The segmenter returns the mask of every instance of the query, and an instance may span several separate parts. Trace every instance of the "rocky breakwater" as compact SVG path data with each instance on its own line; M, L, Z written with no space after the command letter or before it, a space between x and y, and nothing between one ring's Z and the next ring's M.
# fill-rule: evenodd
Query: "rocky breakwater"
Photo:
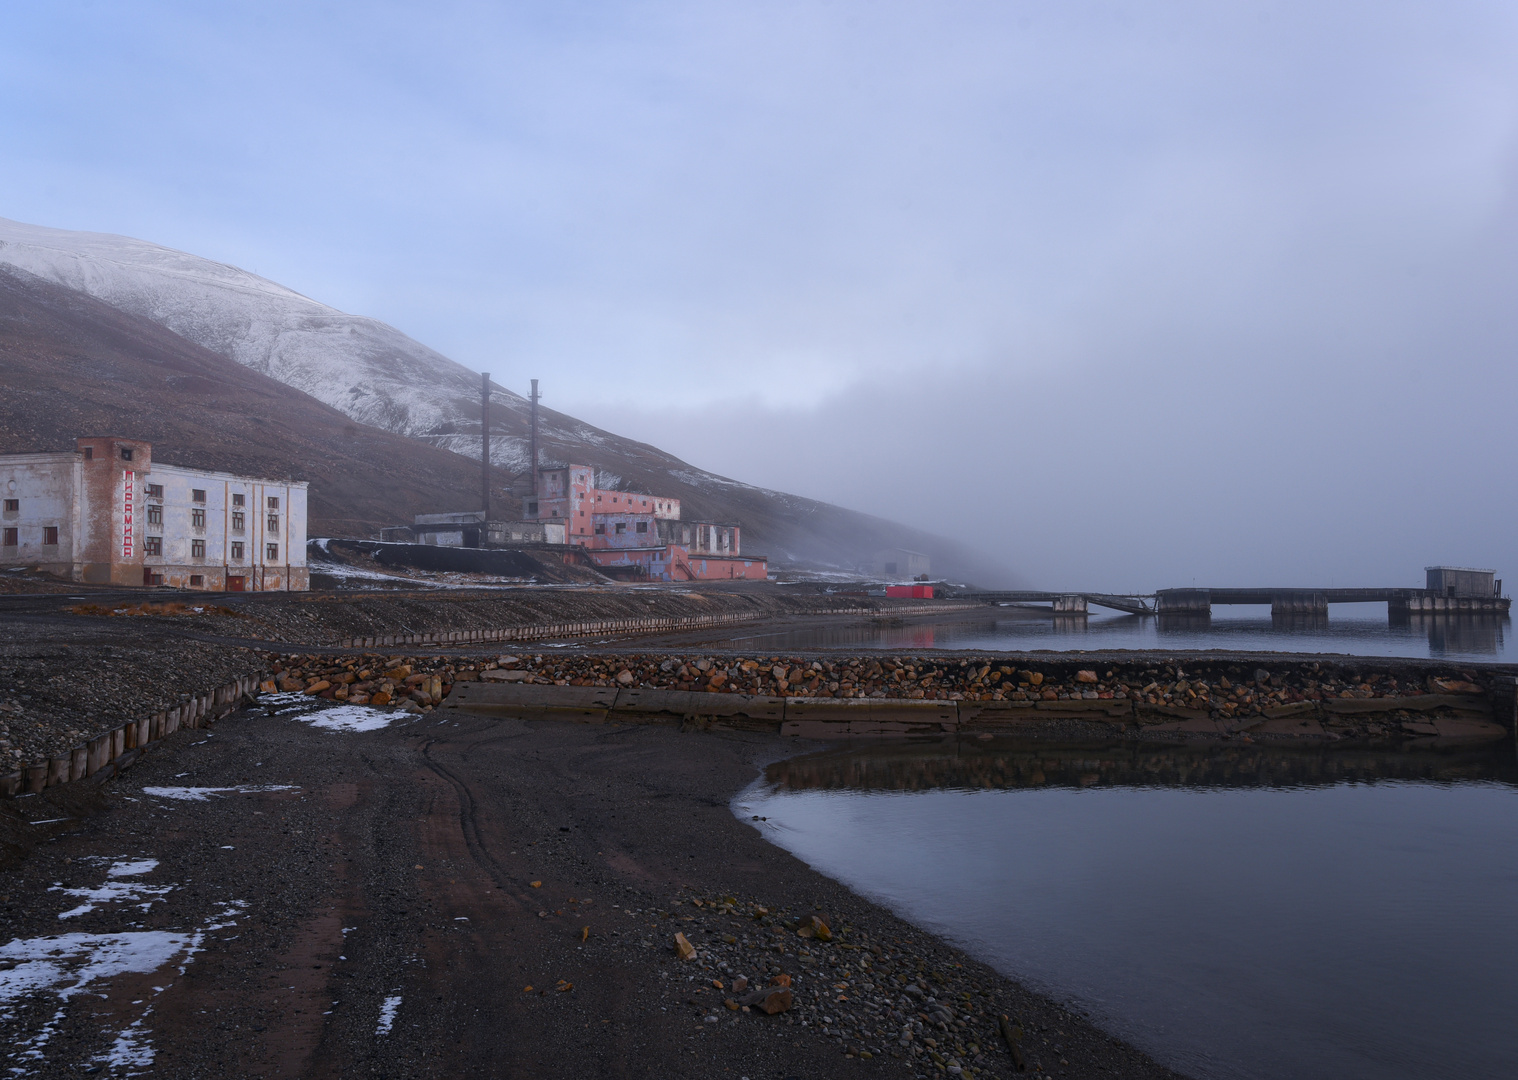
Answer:
M1090 659L1015 661L982 655L768 657L573 654L472 657L388 655L269 657L274 676L264 690L299 691L331 699L428 711L447 697L456 682L483 681L546 686L668 690L824 702L828 699L957 703L958 730L1043 727L1058 735L1060 725L1097 723L1139 737L1352 738L1499 737L1514 727L1514 678L1496 670L1455 668L1415 661L1158 661L1091 665Z
M669 950L682 965L684 978L663 993L700 1025L785 1023L808 1028L831 1040L845 1058L899 1058L935 1074L967 1077L1053 1070L1094 1053L1079 1034L1066 1034L1059 1008L1011 996L1005 983L964 967L963 958L928 937L880 937L822 912L779 910L758 900L683 893L665 908L615 908L612 933L623 948L633 951Z

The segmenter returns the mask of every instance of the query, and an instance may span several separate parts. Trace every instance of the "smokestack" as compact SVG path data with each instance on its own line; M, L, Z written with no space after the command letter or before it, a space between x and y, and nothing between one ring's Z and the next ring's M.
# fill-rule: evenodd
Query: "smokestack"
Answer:
M530 466L532 493L535 498L538 493L538 407L539 395L537 379L531 379L531 386Z
M490 486L491 453L490 448L490 375L482 372L481 408L482 452L481 469L483 521L488 523L491 511Z

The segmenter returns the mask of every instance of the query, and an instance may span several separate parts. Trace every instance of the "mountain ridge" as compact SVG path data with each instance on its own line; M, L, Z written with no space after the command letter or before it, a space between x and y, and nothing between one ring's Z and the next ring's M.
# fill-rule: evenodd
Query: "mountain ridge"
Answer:
M240 268L128 237L54 229L0 219L0 264L93 298L114 309L151 322L200 347L304 393L351 420L478 460L480 452L479 375L380 321L346 313ZM627 439L556 410L540 407L540 452L543 463L573 461L598 467L612 485L680 497L691 518L740 521L747 546L781 565L809 564L842 569L861 566L876 549L905 546L930 553L940 573L1006 579L1006 570L955 541L869 515L710 473L648 444ZM493 465L519 473L528 465L529 402L519 394L501 387L492 394L491 457ZM436 506L431 509L473 509L478 498L464 506Z

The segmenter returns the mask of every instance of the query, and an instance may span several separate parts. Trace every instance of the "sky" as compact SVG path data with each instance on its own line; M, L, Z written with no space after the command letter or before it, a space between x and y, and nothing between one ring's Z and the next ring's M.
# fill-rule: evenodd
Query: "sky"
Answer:
M1036 587L1126 590L1192 585L1416 585L1430 563L1494 567L1518 581L1514 416L1518 368L1518 5L1492 2L1058 2L450 3L10 3L0 6L0 216L36 224L125 234L235 264L350 312L374 317L521 392L537 376L548 405L736 478L858 508L965 541Z

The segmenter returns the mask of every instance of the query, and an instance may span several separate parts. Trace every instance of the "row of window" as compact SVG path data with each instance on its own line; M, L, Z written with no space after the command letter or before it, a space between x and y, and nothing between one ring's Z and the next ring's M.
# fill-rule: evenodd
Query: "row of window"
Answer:
M163 506L150 503L147 507L148 519L150 523L161 523ZM204 528L206 511L200 508L192 508L192 525ZM19 513L19 498L5 498L4 503L4 513ZM242 529L245 516L244 512L232 511L233 529ZM149 498L163 498L162 486L149 484L147 494ZM279 515L271 512L267 520L269 529L276 531L279 527ZM279 502L278 497L269 497L269 511L277 511ZM193 493L195 502L205 502L205 492L197 489ZM243 506L243 496L233 495L233 506Z
M147 484L146 489L146 497L151 498L164 499L164 490L161 484ZM192 489L192 501L202 503L207 502L207 493L205 489ZM232 493L232 507L245 507L245 495L241 493ZM271 495L267 500L267 508L272 511L278 510L280 505L280 497Z
M636 533L647 533L649 524L645 521L636 522ZM627 527L626 523L614 523L616 535L625 534ZM606 532L606 526L603 522L595 526L595 533L603 536Z
M146 508L146 520L149 525L161 525L163 521L163 506L150 504ZM193 508L191 512L191 528L202 529L206 527L206 513L205 509ZM242 532L246 529L245 512L233 511L231 515L231 531ZM279 532L279 515L271 514L266 521L268 531Z
M148 535L144 540L144 554L151 556L162 556L162 537ZM194 538L191 542L190 557L203 559L206 555L206 541ZM239 561L245 558L245 543L238 541L230 543L230 558ZM270 542L266 547L266 560L277 561L279 557L279 544Z
M19 547L19 527L8 527L3 529L3 537L0 537L3 542L0 546L9 547ZM47 546L56 546L59 542L59 528L55 526L43 526L42 531L42 545Z

